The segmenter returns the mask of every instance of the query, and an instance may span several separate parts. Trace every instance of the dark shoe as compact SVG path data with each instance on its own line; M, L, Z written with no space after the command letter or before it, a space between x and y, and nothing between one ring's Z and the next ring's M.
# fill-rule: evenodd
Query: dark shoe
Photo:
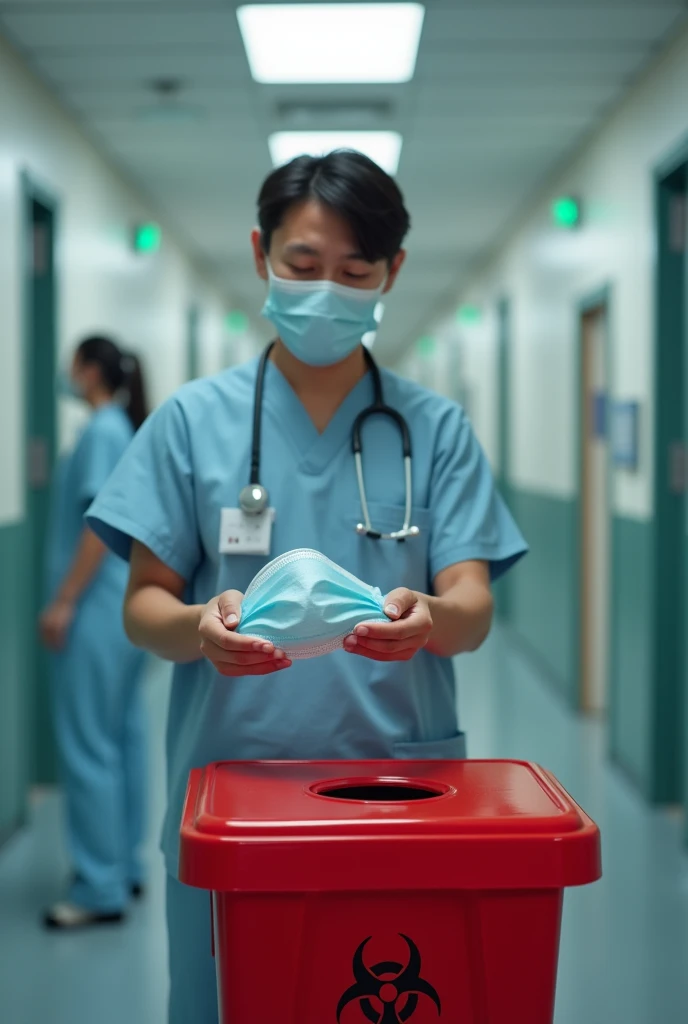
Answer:
M53 904L44 914L43 923L46 928L52 930L70 930L98 925L121 923L124 919L123 911L102 912L90 910L69 902L64 901Z
M130 891L131 895L134 900L138 900L142 899L145 895L145 886L141 883L131 883L130 887Z

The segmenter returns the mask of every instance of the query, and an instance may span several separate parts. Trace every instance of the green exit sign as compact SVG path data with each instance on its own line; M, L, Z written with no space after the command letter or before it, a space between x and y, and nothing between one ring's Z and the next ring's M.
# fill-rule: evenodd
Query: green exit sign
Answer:
M233 334L240 334L245 332L248 327L248 317L241 310L232 310L227 315L225 321L228 331Z
M134 232L134 248L136 252L143 253L152 253L158 251L161 245L162 239L162 232L159 225L152 222L136 225Z
M457 311L456 318L458 323L463 325L476 324L480 323L482 318L481 310L479 306L468 304L463 304Z
M560 227L570 229L578 227L581 221L581 206L579 201L575 198L571 196L559 196L553 202L551 208L551 214L554 224Z

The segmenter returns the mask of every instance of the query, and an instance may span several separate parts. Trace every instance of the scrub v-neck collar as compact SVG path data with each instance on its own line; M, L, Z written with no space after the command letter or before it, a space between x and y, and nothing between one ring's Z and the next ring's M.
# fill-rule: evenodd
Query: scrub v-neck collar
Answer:
M319 432L298 396L277 366L268 360L266 371L264 398L264 407L281 433L289 440L296 456L299 471L311 474L318 474L324 470L345 444L349 444L355 417L373 401L372 379L369 370L356 384L343 400L323 432Z

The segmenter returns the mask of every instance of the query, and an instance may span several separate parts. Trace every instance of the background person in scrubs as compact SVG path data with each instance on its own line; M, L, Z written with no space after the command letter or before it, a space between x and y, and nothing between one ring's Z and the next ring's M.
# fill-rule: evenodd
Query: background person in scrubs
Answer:
M60 461L55 482L53 516L48 546L48 584L50 600L39 621L43 643L53 652L53 712L66 806L69 849L74 869L74 878L65 899L53 905L45 914L46 926L63 929L121 920L130 895L140 893L143 879L138 852L144 829L145 729L140 682L143 654L127 640L122 621L122 604L127 582L127 569L83 523L84 513L118 462L147 413L139 360L123 352L107 337L89 337L78 347L65 388L91 405L93 412L72 453Z
M377 541L355 533L361 514L351 443L353 419L372 402L373 390L360 341L376 298L393 287L402 266L409 218L396 182L363 155L339 151L322 158L302 157L274 171L261 188L253 250L257 272L269 285L265 312L279 332L265 379L261 475L276 513L268 555L221 552L221 510L237 508L239 491L248 483L257 361L182 388L149 419L88 514L88 522L104 541L132 564L124 614L129 635L136 644L176 662L167 737L169 808L162 838L167 868L172 1024L216 1024L217 1010L207 894L177 882L179 824L189 769L220 758L448 758L465 756L465 741L457 723L453 655L477 648L488 634L492 613L491 581L524 554L524 542L493 485L491 473L466 417L457 405L391 373L382 372L386 401L408 420L414 446L413 521L422 534L403 543ZM314 548L387 595L388 623L356 629L345 646L324 658L291 663L279 650L236 633L244 590L268 559L300 546ZM374 417L364 426L364 469L372 522L378 530L398 530L403 520L405 492L400 436L388 418Z

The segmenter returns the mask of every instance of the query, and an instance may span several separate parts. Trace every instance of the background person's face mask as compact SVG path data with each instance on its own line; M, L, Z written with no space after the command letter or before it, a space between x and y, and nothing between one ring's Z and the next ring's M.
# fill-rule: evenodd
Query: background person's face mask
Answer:
M330 366L342 361L358 346L364 334L377 328L374 311L385 286L385 281L377 289L362 289L341 285L327 280L307 281L294 280L276 277L268 262L269 290L262 314L273 323L282 341L291 353L302 362L314 366Z
M236 632L270 642L285 652L289 659L303 659L323 655L342 647L344 638L361 622L389 622L383 611L383 596L379 590L364 583L317 551L306 549L297 549L278 557L263 568L250 584L243 600L240 623Z
M74 379L71 374L67 369L64 368L59 371L57 378L57 393L62 397L68 397L83 400L84 396L83 388Z

